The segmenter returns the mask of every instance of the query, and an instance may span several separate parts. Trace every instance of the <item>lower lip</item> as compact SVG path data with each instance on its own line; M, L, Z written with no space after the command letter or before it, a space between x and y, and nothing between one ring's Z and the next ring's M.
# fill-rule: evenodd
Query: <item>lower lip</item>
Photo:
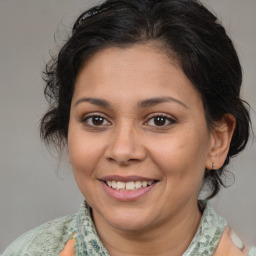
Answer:
M149 186L135 190L128 191L120 190L116 190L110 187L104 182L102 180L103 187L109 196L117 200L124 201L132 201L138 199L146 194L154 188L157 183L156 182Z

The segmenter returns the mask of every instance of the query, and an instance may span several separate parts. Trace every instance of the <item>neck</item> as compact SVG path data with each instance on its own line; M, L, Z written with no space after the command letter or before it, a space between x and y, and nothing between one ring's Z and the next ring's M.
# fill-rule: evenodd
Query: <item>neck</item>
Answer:
M111 256L151 255L165 256L166 255L180 256L184 253L192 240L195 234L201 219L201 214L197 206L193 206L191 205L181 210L177 216L168 220L163 220L162 223L158 223L147 229L138 231L125 231L117 229L108 224L100 215L93 211L93 216L96 228L101 240Z

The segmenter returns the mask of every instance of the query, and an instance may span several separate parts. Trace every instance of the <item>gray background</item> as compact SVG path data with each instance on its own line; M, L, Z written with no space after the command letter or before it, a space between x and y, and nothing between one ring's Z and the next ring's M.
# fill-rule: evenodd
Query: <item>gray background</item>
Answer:
M38 130L39 120L46 106L43 96L43 83L41 79L41 72L49 57L49 49L56 53L55 33L58 45L66 37L70 30L71 24L79 13L99 1L78 0L0 0L0 153L0 208L0 252L20 234L48 220L74 212L78 210L82 197L75 184L71 169L65 157L60 164L46 149L40 141ZM255 168L256 160L256 142L249 144L246 151L239 155L229 167L236 174L236 182L230 189L224 190L213 202L216 210L225 217L238 233L243 238L250 244L256 245L256 172ZM243 96L256 110L256 48L256 0L209 0L204 2L214 10L223 22L234 41L240 56L244 72L244 81ZM252 113L254 132L256 129L255 114Z

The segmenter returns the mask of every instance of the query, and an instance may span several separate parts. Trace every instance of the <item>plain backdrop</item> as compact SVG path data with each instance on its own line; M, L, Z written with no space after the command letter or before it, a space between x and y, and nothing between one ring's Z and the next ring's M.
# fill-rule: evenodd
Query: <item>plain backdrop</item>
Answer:
M76 186L71 169L66 158L59 164L57 159L49 153L40 141L38 129L39 121L47 106L43 96L43 85L41 74L45 64L49 59L49 49L53 54L58 49L57 44L61 44L70 31L71 25L79 13L100 1L89 0L0 0L0 144L0 254L9 243L22 233L47 221L77 211L82 201L82 197ZM235 174L236 179L234 185L228 189L223 189L217 198L212 201L217 212L224 216L241 237L251 245L256 244L256 143L250 142L246 150L235 159L230 166L230 170ZM256 4L256 0L204 0L210 9L214 10L224 24L238 51L244 71L244 78L242 96L256 110ZM252 113L254 131L256 130L255 113Z

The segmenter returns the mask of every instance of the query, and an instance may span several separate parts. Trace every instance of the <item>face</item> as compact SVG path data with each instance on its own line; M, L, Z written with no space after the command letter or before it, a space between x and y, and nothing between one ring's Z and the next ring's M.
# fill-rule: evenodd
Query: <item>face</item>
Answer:
M121 230L143 230L178 218L196 208L198 195L201 185L206 164L209 160L212 137L207 127L202 101L199 94L186 77L179 65L151 45L137 45L126 49L114 48L105 49L97 53L82 69L77 78L71 107L68 137L68 143L70 158L77 183L82 193L92 208L94 216L114 228Z

